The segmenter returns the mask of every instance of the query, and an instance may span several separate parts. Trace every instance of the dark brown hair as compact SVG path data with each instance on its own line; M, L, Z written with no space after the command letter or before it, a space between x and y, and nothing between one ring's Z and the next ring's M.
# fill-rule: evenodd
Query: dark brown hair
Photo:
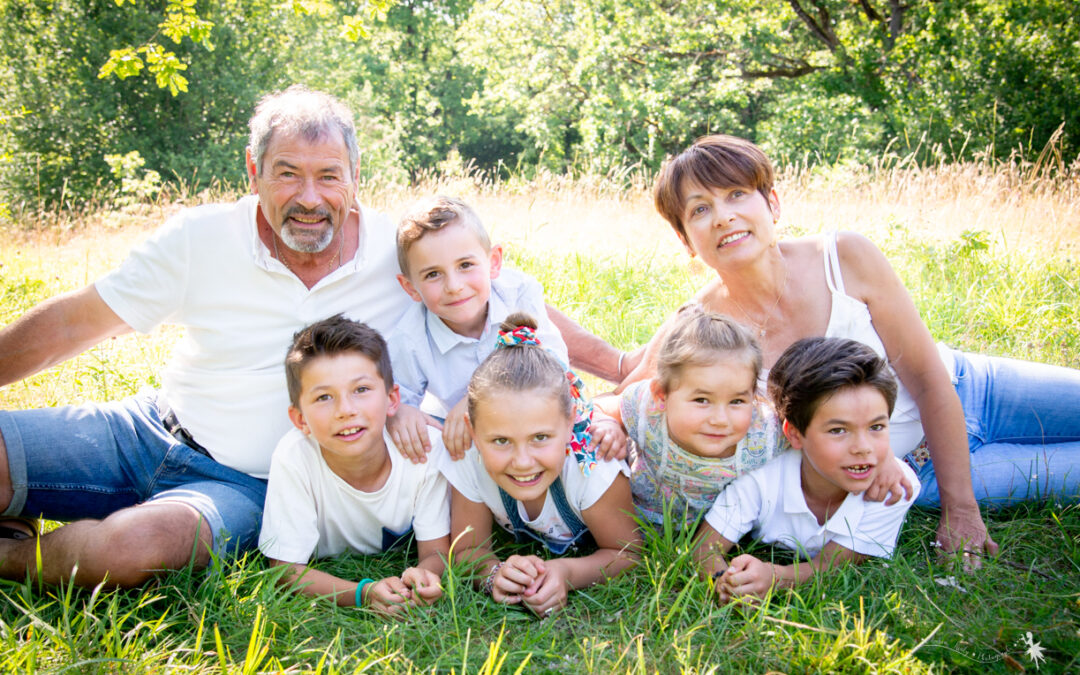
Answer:
M794 426L800 433L804 433L821 403L840 390L861 386L869 386L879 391L885 399L891 417L897 394L897 382L886 361L865 344L846 338L811 337L799 340L790 346L779 358L770 372L768 380L768 392L779 417Z
M774 184L774 172L771 163L764 153L751 141L728 135L710 135L699 138L694 144L663 164L654 188L654 198L657 211L665 218L680 237L686 241L685 227L682 218L686 205L683 192L687 184L698 184L705 187L727 188L741 186L755 189L763 195L768 203Z
M301 380L304 368L316 358L334 356L346 353L361 354L372 361L388 392L393 388L393 374L386 342L378 331L362 323L348 319L340 313L329 318L313 323L294 334L292 343L285 358L286 379L290 402L294 407L298 407L301 393Z
M497 391L521 392L539 389L548 392L558 400L560 408L568 419L572 415L573 403L565 368L556 357L540 346L519 344L497 347L474 371L467 390L467 403L469 416L475 424L476 407L480 400L487 400ZM499 327L502 332L510 332L522 326L535 330L538 324L536 320L526 313L516 312L508 316Z

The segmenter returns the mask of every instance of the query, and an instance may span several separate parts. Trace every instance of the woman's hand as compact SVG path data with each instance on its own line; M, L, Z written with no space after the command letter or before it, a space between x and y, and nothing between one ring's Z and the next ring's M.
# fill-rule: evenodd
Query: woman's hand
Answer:
M966 506L942 506L942 517L937 530L937 542L944 553L955 553L961 556L964 570L970 572L981 567L981 556L986 555L997 555L1000 546L990 537L977 505L973 504Z

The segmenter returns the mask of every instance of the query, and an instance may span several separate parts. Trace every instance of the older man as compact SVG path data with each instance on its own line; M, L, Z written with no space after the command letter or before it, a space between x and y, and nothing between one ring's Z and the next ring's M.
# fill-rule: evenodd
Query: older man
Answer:
M0 332L0 386L15 381L75 355L109 337L132 331L147 332L164 321L185 326L185 336L162 378L162 390L147 390L121 402L26 411L0 411L0 576L19 579L35 572L37 545L27 516L72 522L40 537L42 580L55 583L71 577L80 584L138 585L160 571L207 564L211 555L249 549L257 541L271 451L289 424L282 358L294 332L311 322L342 311L386 333L411 302L398 285L393 223L355 202L358 150L351 113L333 97L299 87L263 98L253 116L246 164L253 194L234 203L189 208L168 222L112 272L85 288L46 301ZM622 375L618 353L552 309L577 365L615 381Z
M394 226L387 217L355 204L358 150L351 113L331 96L295 87L261 101L252 120L247 166L253 194L234 203L185 209L134 251L120 267L88 287L43 302L0 333L0 385L15 381L77 354L104 339L134 330L144 332L163 322L183 324L186 333L163 377L161 391L146 391L121 402L0 414L0 576L19 578L35 570L36 544L22 515L74 521L40 537L43 580L53 583L73 576L79 584L137 585L159 570L207 564L211 553L247 549L257 540L271 450L288 425L282 359L293 332L310 322L342 311L385 332L410 302L395 280Z

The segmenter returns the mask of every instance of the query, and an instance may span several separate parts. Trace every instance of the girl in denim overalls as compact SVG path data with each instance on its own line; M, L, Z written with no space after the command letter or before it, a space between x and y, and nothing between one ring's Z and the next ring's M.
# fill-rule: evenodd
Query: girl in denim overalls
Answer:
M468 389L468 426L474 442L462 461L445 460L440 467L452 486L451 529L455 557L472 562L479 587L499 603L523 604L538 616L546 616L566 604L568 591L603 582L634 564L640 540L632 514L631 492L624 462L596 460L590 449L591 405L581 397L581 381L551 354L542 349L535 337L536 322L520 312L509 316L500 329L499 347L475 371ZM536 555L512 555L502 561L489 547L493 519L520 539L531 538L542 542L554 555L571 554L546 560Z

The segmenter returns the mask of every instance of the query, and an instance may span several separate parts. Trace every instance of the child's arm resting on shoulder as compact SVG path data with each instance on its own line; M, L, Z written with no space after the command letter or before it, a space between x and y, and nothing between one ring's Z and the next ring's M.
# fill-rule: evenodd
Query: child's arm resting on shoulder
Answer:
M456 461L464 458L466 452L473 442L465 420L467 412L467 398L462 398L447 414L443 428L443 438L444 444L451 458Z
M878 468L872 484L864 491L863 500L877 502L885 501L885 506L891 506L902 500L908 500L913 499L915 495L911 482L905 474L899 462L904 460L893 460L890 456Z
M625 459L627 455L627 436L621 415L620 399L617 395L605 394L593 398L594 414L592 426L592 445L596 448L597 460L607 460L611 459L620 460Z
M431 450L427 429L429 425L439 429L443 428L437 421L413 406L402 404L393 414L387 417L386 426L391 438L401 454L414 463L421 463L426 461L426 456Z
M524 604L537 615L545 616L566 604L568 591L602 583L635 565L639 558L641 537L633 517L633 507L629 479L620 472L601 498L582 512L582 517L597 545L597 550L590 555L573 558L559 558L543 561L544 570L523 593Z

